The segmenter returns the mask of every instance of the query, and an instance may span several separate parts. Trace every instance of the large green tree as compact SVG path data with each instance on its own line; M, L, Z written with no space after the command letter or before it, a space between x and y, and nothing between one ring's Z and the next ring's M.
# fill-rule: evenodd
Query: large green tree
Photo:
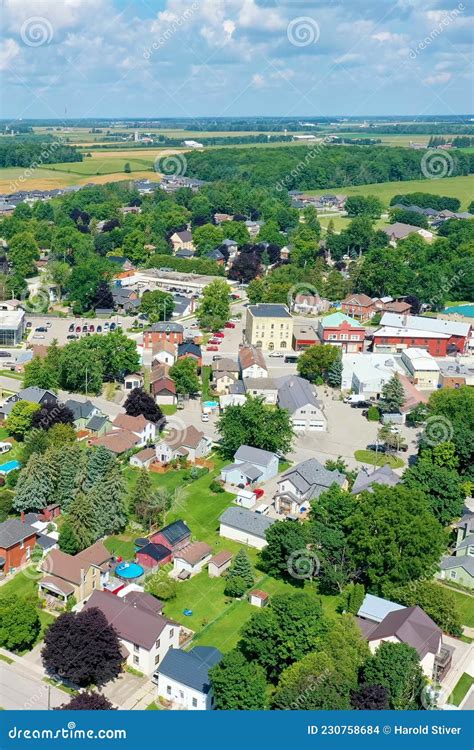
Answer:
M378 406L383 413L398 413L405 399L403 386L397 373L395 373L388 382L384 384Z
M219 419L217 428L221 436L221 445L223 453L228 457L233 456L237 449L243 444L270 451L285 453L291 449L293 434L289 413L283 409L275 409L263 403L263 399L248 397L243 405L228 406Z
M206 330L215 330L223 327L225 323L229 320L230 315L229 286L224 280L217 279L205 287L203 293L196 315L198 321L201 327Z
M306 548L307 543L305 531L305 527L297 520L285 520L275 523L267 529L266 534L267 544L260 553L260 560L262 568L269 574L276 577L283 577L298 580L311 579L317 574L316 555Z
M23 440L25 436L32 427L32 423L35 413L40 410L39 404L21 400L15 403L7 417L5 424L5 426L11 436L18 440Z
M190 357L184 357L184 358L177 360L171 368L169 373L175 384L177 394L186 395L193 395L199 392L200 388L200 382L197 373L197 365L195 360Z
M329 372L335 363L340 360L340 351L339 347L328 344L326 345L312 346L305 350L298 359L297 366L298 374L312 383L322 382L322 380L326 380Z
M426 580L418 580L390 590L390 597L395 601L408 607L417 605L422 608L443 631L455 637L461 637L463 630L463 618L458 605L458 599L456 593L434 581Z
M0 596L0 645L7 650L15 651L19 651L31 648L38 636L41 628L38 610L35 606L33 602L23 597L19 597L13 594L7 595Z
M173 297L171 294L158 290L154 291L148 291L144 293L140 301L140 311L148 315L149 323L153 323L170 319L174 310L174 302Z
M404 643L382 642L373 656L369 658L363 669L364 680L368 684L381 685L387 689L389 694L389 705L391 710L417 710L421 708L421 698L423 689L426 683L420 664L417 650Z
M209 670L209 675L214 697L216 710L261 710L266 708L266 686L265 672L259 664L247 661L240 651L234 650L226 654L220 662Z

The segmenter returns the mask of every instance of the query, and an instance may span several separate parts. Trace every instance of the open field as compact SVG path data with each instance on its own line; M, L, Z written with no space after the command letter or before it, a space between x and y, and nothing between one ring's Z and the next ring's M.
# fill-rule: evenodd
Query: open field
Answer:
M465 210L472 199L474 178L471 174L466 176L446 177L441 179L423 180L414 180L378 183L353 186L345 186L336 188L338 193L349 195L365 195L372 194L377 196L388 208L391 198L395 195L416 192L423 192L459 198L461 202L461 210ZM323 190L309 190L304 192L313 195L323 195L334 191L329 189Z

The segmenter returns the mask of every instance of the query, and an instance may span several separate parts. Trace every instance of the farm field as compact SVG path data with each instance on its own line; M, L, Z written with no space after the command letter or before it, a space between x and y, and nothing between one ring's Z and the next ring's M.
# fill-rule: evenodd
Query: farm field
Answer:
M414 180L368 184L364 185L338 187L336 192L351 195L362 195L373 194L382 200L388 208L392 196L403 193L425 192L459 198L461 202L461 210L465 210L472 199L474 178L470 175L466 176L448 177L440 179L426 180ZM334 191L329 189L323 190L305 190L306 193L313 195L322 195Z

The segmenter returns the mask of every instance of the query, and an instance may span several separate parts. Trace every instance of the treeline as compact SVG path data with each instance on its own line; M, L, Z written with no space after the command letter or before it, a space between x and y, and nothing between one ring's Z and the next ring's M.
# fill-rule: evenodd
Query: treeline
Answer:
M65 145L59 141L50 140L50 142L30 140L24 141L12 140L0 141L0 167L31 167L43 164L48 164L64 162L73 162L82 161L83 157L81 153L73 146Z
M451 139L438 136L432 136L429 140L428 147L433 148L451 143L453 147L458 148L468 148L474 146L474 137L467 136L458 136Z
M413 205L422 208L431 208L437 210L449 210L454 212L458 212L461 204L459 199L451 197L422 192L417 192L406 194L398 194L393 197L390 202L390 206L399 204L407 206Z
M300 146L290 146L277 149L222 149L211 151L190 153L187 157L187 175L208 181L244 179L255 185L270 186L280 186L280 190L337 188L352 185L423 179L420 152L411 149L375 146L360 147L334 146L328 147L321 144L314 144L305 149ZM452 176L469 174L474 168L474 159L460 151L451 151L451 157L453 161Z

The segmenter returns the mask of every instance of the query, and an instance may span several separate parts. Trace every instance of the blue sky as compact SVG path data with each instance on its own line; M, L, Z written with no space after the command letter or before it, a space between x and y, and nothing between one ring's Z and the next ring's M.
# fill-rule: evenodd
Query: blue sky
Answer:
M285 116L462 114L472 111L472 82L473 0L249 0L35 0L1 0L0 69L1 73L0 116L9 118L118 117L172 117L271 115Z

